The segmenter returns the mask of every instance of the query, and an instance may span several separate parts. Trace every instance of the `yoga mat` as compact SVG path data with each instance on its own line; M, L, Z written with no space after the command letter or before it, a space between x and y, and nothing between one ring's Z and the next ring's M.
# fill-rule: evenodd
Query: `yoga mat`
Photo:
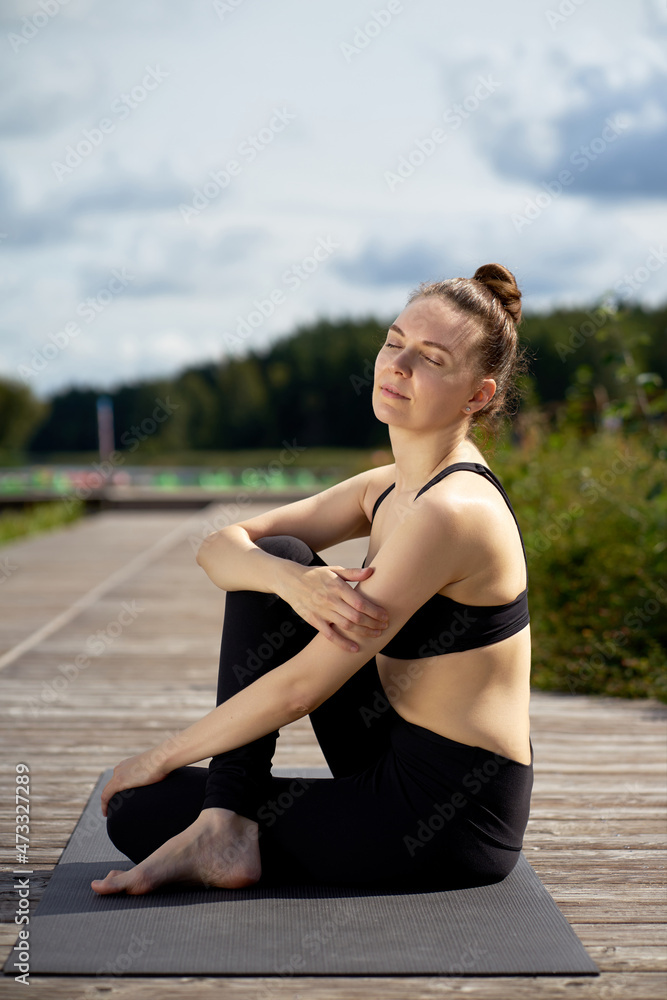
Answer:
M90 887L91 879L104 877L110 868L126 869L133 866L109 841L100 808L100 793L113 771L102 773L29 924L30 974L100 975L239 975L282 976L317 975L596 975L598 969L523 854L512 873L494 885L461 890L412 892L304 885L271 888L215 889L168 886L145 896L97 896ZM303 777L331 777L328 768L296 768ZM16 976L17 953L13 949L3 971ZM274 774L291 776L296 769L274 768Z

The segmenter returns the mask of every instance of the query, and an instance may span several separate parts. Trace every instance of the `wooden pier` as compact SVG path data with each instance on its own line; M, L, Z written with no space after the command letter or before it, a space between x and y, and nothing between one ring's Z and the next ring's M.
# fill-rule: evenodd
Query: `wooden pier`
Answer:
M219 525L217 504L196 511L104 510L65 528L0 547L0 689L2 705L2 808L3 874L0 955L4 964L17 935L15 894L12 890L15 764L25 761L30 767L32 808L30 854L33 911L101 771L194 722L213 707L224 597L195 562L195 551L203 536ZM622 998L645 1000L667 997L667 912L664 873L667 784L667 707L657 703L534 692L531 705L535 776L532 810L524 845L526 855L602 971L601 977L271 977L31 977L31 995L66 1000L95 997L149 1000L187 994L191 998L252 998L267 984L276 1000L339 998L345 1000L422 1000L456 994L474 998ZM282 729L274 762L277 767L325 764L307 717ZM326 561L360 566L368 541L362 538L323 552ZM26 996L11 977L1 977L0 995ZM246 504L238 518L261 512L267 506ZM59 668L75 662L78 654L87 654L73 670Z

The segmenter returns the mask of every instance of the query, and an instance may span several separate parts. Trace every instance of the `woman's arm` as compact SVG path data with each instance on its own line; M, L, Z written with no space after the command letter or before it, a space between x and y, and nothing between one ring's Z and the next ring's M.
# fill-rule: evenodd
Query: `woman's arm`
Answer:
M252 539L247 529L241 524L232 524L205 537L196 555L196 561L215 585L226 591L249 590L265 593L275 593L281 596L289 589L290 582L296 574L291 569L297 565L292 560L282 559L262 550Z
M374 559L377 573L362 585L369 598L381 602L389 610L389 624L383 636L358 640L359 649L355 653L341 652L320 633L295 656L257 679L175 737L171 737L155 748L121 763L103 792L103 811L113 794L124 789L158 781L174 769L241 746L308 714L329 697L388 642L419 607L441 587L461 577L461 567L464 563L462 537L454 528L453 517L445 518L425 503L394 530Z
M258 678L183 731L169 737L156 747L122 761L116 766L112 777L102 791L102 812L106 817L109 801L114 794L125 789L158 782L178 767L190 764L249 743L304 716L308 711L307 706L298 704L301 689L296 683L292 659Z
M368 487L378 479L378 470L368 470L317 494L289 504L283 505L211 533L203 540L195 559L216 586L227 591L246 589L264 592L280 592L275 589L285 582L284 561L260 551L254 543L261 536L292 535L301 539L316 552L345 540L370 534L370 524L365 512L365 498Z
M359 650L353 638L377 634L386 626L386 611L356 592L350 584L369 579L372 569L308 566L267 553L255 543L260 537L284 534L295 535L316 551L346 539L369 534L369 523L364 509L365 493L369 483L377 478L377 470L372 470L338 484L318 495L269 511L254 518L228 526L205 537L195 559L216 586L227 591L248 590L278 594L305 620L341 648L351 652ZM341 635L341 628L355 633L349 639Z

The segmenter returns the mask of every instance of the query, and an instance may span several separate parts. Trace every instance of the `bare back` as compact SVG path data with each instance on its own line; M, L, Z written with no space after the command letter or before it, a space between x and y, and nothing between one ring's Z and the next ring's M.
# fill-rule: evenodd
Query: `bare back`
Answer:
M482 747L528 765L531 760L528 707L530 690L531 638L529 623L517 633L492 644L471 649L406 660L379 653L375 657L384 689L397 713L407 720L458 742ZM438 592L464 605L498 605L512 601L526 586L526 567L520 537L512 514L498 490L480 475L458 469L431 491L438 503L453 511L464 530L456 533L460 550L461 577ZM371 529L367 563L380 551L410 502L391 492L379 508ZM369 490L363 506L370 521L376 499L394 480L394 465L382 470L386 483L381 489ZM458 461L474 461L489 467L473 445Z

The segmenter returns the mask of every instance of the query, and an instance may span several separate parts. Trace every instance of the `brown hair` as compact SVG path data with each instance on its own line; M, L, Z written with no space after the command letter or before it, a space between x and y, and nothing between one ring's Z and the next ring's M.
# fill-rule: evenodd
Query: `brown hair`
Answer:
M469 416L471 427L479 426L484 434L484 445L491 436L496 437L504 418L514 412L510 407L520 402L522 394L516 379L527 371L525 351L520 352L517 328L522 319L521 294L513 274L498 262L479 266L472 278L455 278L431 283L423 282L409 297L408 304L421 297L436 296L454 304L461 312L472 318L478 335L471 342L468 357L471 363L475 380L480 382L485 378L494 378L497 390L485 407Z

